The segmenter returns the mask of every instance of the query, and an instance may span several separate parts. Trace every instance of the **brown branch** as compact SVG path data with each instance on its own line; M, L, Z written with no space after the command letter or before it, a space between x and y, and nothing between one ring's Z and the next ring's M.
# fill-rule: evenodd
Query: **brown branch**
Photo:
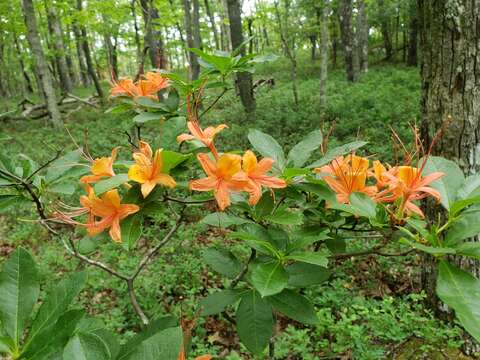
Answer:
M134 287L134 279L128 279L126 280L129 294L130 300L134 309L137 314L141 319L143 325L147 325L149 324L149 320L148 318L143 311L138 302L135 294Z
M47 162L40 166L31 174L24 180L27 181L28 181L39 172L50 165L53 162L59 158L62 153L60 149L53 158L47 161Z
M225 94L229 89L228 88L224 88L223 90L215 100L199 115L199 119L200 118L213 108L216 104Z

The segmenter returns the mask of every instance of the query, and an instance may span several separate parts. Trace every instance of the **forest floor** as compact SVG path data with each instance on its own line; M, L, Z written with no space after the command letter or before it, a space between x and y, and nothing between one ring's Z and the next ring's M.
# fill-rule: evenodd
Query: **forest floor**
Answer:
M307 328L296 322L280 319L275 350L275 359L385 359L461 359L462 330L453 324L440 321L423 305L424 296L419 288L419 259L415 254L402 257L380 258L369 256L343 262L336 273L326 282L307 291L316 308L320 322L318 326ZM300 98L298 106L294 106L288 63L281 61L259 67L254 79L275 78L274 88L261 87L257 92L258 108L255 122L246 121L240 106L233 93L220 100L218 108L207 117L210 123L226 123L231 128L220 136L220 146L228 144L230 148L246 147L246 128L257 128L270 134L288 148L309 131L319 127L335 126L330 139L330 144L343 143L358 137L370 142L365 151L391 162L394 158L389 134L391 126L408 144L411 132L410 126L419 118L420 84L418 69L399 66L375 66L354 85L346 84L343 71L331 71L328 83L328 106L322 112L318 105L319 95L318 64L304 58L300 64L298 83ZM193 317L203 296L222 286L221 278L209 271L200 258L204 247L233 241L226 238L226 230L212 228L198 222L204 212L200 207L188 226L183 226L178 235L138 280L138 297L146 313L159 315L168 313ZM61 244L52 240L41 226L30 220L35 217L31 208L15 208L0 216L0 263L15 246L24 245L35 254L45 283L51 283L65 274L83 267L77 260L66 255ZM124 284L90 268L88 286L81 296L80 302L126 340L138 327L138 322L124 291ZM48 159L56 149L73 148L74 144L67 132L54 132L40 120L4 122L0 136L3 152L12 157L24 153L40 161ZM74 138L81 143L87 129L90 152L96 156L109 153L113 143L128 145L124 132L132 128L130 116L105 112L86 107L65 119L65 124ZM193 338L193 354L209 353L224 359L250 359L246 351L239 343L232 326L222 315L198 319ZM130 253L107 240L101 244L101 256L104 261L126 269L131 269L146 250L148 242L157 236L168 220L168 214L159 212L155 219L158 226L143 235L137 251ZM375 241L352 234L347 249L353 251L366 243L373 246ZM147 140L153 140L158 134L153 126L142 133ZM239 243L231 243L235 253L244 254L245 250ZM14 100L0 104L0 113L16 102ZM91 93L91 89L78 89L75 94L83 96Z

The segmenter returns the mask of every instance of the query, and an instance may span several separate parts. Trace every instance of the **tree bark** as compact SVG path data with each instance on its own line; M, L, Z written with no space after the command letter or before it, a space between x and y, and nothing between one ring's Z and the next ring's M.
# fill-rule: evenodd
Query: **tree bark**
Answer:
M358 0L357 3L358 8L357 23L358 47L359 64L359 68L361 72L368 72L368 45L369 29L366 8L366 4L365 0Z
M47 10L47 18L49 30L51 31L51 42L53 46L55 62L59 77L60 86L63 92L67 93L71 92L72 88L72 83L69 74L68 67L66 59L66 53L63 39L63 35L59 18L54 5L47 1L45 1L45 6Z
M184 12L184 19L185 27L186 31L187 43L188 48L195 48L195 43L194 32L192 22L191 4L190 0L183 0ZM189 76L191 80L197 80L200 72L200 67L197 55L190 51L188 52L189 68Z
M328 43L329 39L328 26L328 19L329 9L328 2L324 1L323 5L323 9L321 11L320 43L320 104L321 108L325 108L327 101L327 86L328 64Z
M145 45L149 47L149 56L153 68L158 68L163 69L167 67L167 63L164 48L163 39L162 41L161 31L155 29L155 25L154 22L159 20L159 13L152 0L140 0L144 22L145 31L144 42L145 40Z
M451 116L452 122L434 147L432 152L456 161L467 176L480 172L480 136L480 77L479 73L480 55L479 25L480 21L480 0L461 0L453 2L448 0L418 0L418 13L421 55L422 91L422 136L428 147L434 135L442 126L447 118ZM422 280L424 288L431 300L437 300L435 293L436 274L428 262L423 268ZM479 262L471 259L454 259L457 264L478 277L480 273ZM479 344L468 340L464 349L469 354L480 350ZM438 301L432 301L432 305L437 305ZM476 237L473 241L479 241Z
M352 24L352 0L341 0L340 4L339 13L339 17L341 28L341 35L344 52L347 80L353 82L357 80L357 70L355 64L356 53L354 47L354 34Z
M228 7L227 0L219 0L221 4L220 3L221 10L222 10L220 14L221 18L221 38L223 39L222 46L222 50L225 51L231 51L232 49L230 29L229 22Z
M417 47L418 43L417 39L418 29L418 21L416 1L415 0L411 0L409 6L409 35L408 46L407 65L412 66L417 66Z
M251 119L255 118L256 103L253 91L253 82L251 73L245 72L237 73L237 78L236 80L241 100L245 110ZM239 0L227 0L229 22L230 24L230 32L232 48L234 50L238 48L244 41L242 30L241 11ZM240 51L241 56L245 56L245 46Z
M22 73L23 77L25 81L25 86L27 90L30 93L34 93L33 88L31 80L26 67L25 64L23 57L21 54L23 54L23 52L18 41L17 35L13 32L13 38L16 50L19 55L18 58Z
M136 10L136 0L132 0L130 4L131 11L134 22L135 43L136 45L137 64L140 64L142 61L142 46L139 33L139 27L137 19Z
M391 60L393 56L393 48L392 41L390 35L390 28L388 18L385 14L386 14L386 11L385 4L384 0L378 0L378 5L380 10L381 22L381 32L384 44L385 51L386 57L385 55L385 60Z
M91 55L88 40L86 28L83 24L79 26L80 34L80 40L83 52L85 56L86 64L88 73L94 84L98 96L102 99L104 98L104 94L101 85L97 76ZM82 0L77 0L77 10L81 12L82 10Z
M45 99L48 113L52 122L55 127L60 127L62 124L60 113L57 104L57 100L51 77L47 65L43 51L40 37L38 32L37 23L35 15L35 11L32 0L22 0L22 6L27 32L27 37L31 50L36 72L39 78L43 95Z
M214 15L211 10L209 0L204 0L205 7L210 23L214 39L216 49L220 49L220 45L218 33L216 26L215 21Z
M80 77L81 81L84 86L88 86L90 83L85 57L82 45L82 37L80 29L77 22L73 22L72 26L73 34L74 32L76 50L77 54L77 58L80 71Z

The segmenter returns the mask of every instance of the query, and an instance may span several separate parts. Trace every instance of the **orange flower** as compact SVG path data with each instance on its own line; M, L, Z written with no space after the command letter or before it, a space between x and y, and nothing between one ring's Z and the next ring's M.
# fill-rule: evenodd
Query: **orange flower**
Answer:
M203 355L195 358L195 360L211 360L213 357L210 355ZM185 353L183 349L182 349L178 357L178 360L186 360Z
M332 161L329 165L314 169L315 172L320 173L326 173L327 175L323 178L333 191L334 190L337 194L337 200L341 203L349 203L349 196L355 192L361 192L372 196L376 193L376 188L371 186L366 186L367 173L369 165L369 160L365 158L351 154L345 158L343 157L339 157Z
M110 157L106 157L98 158L94 160L91 160L92 165L91 166L91 171L93 175L89 175L83 176L80 180L80 182L85 183L93 183L98 181L102 179L102 178L115 176L113 168L113 164L117 156L118 147L113 149Z
M216 159L218 159L218 153L215 147L213 142L216 135L224 129L229 127L227 125L221 124L215 127L209 127L202 129L197 121L188 121L187 126L190 132L190 134L185 133L177 136L177 142L181 143L185 141L196 139L203 143L207 147L209 148Z
M162 74L155 72L147 72L140 80L135 83L129 78L121 79L116 82L114 82L110 91L111 96L127 96L135 98L141 96L150 97L158 100L157 92L169 86L169 82L167 78L163 77Z
M138 95L138 90L132 79L128 78L124 78L119 80L115 82L114 81L112 87L110 90L110 96L122 96L137 97Z
M154 157L150 146L147 142L140 141L140 151L133 154L133 157L136 163L129 168L128 175L129 179L141 184L141 191L144 198L148 196L155 186L159 184L172 188L176 186L175 180L169 175L162 172L163 163L162 156L162 150L160 149L156 151Z
M262 186L270 188L283 188L287 186L285 181L276 177L266 175L266 173L270 171L274 162L274 160L270 158L263 158L259 163L253 151L247 150L243 156L242 161L242 168L249 180L250 193L249 204L254 205L259 201L262 195Z
M241 170L241 158L239 155L227 154L220 156L217 162L212 161L207 154L201 152L197 157L208 177L191 181L189 185L191 190L202 191L209 191L213 190L216 201L222 211L230 205L230 193L233 191L246 191L248 188L248 182L249 180Z
M416 213L423 219L424 215L420 208L411 201L420 200L426 197L431 196L440 201L440 193L436 190L428 186L432 182L438 179L444 175L444 173L438 172L432 173L424 177L421 174L421 169L410 166L400 166L395 169L394 174L386 173L393 187L393 192L397 197L402 199L401 205L399 207L399 214L403 216L404 212L405 214Z
M86 196L82 196L80 199L81 204L85 209L89 209L89 218L86 225L88 234L92 236L102 232L106 229L110 227L109 234L113 241L117 242L121 242L121 234L120 221L130 215L139 211L139 207L134 204L121 204L121 200L117 190L113 189L98 197L92 191ZM100 217L99 221L95 221L95 217Z

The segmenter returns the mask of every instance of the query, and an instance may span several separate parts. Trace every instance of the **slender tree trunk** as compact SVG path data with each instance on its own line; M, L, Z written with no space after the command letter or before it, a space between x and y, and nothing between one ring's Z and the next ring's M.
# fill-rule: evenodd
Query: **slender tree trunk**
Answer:
M19 55L18 58L22 73L25 83L26 88L29 93L34 93L32 83L24 62L23 55L22 57L23 52L18 41L18 39L15 33L13 33L13 37L16 50Z
M192 24L191 4L190 0L183 0L184 12L184 18L188 48L195 48L195 43L194 32ZM188 52L189 66L189 70L190 80L197 80L200 72L200 67L197 55L190 51Z
M136 0L132 0L130 4L131 11L134 23L135 42L136 46L136 52L137 64L140 64L142 60L142 46L139 33L139 27L137 19L136 10Z
M418 21L416 1L414 0L410 0L409 9L409 37L408 46L407 65L412 66L417 66L417 47L418 43L417 39L418 29Z
M341 28L341 35L344 52L345 62L346 68L347 80L353 82L357 80L357 76L355 62L356 54L354 44L354 34L352 24L352 0L341 0L339 12L339 17Z
M145 45L149 47L149 55L152 67L162 69L167 67L166 55L164 50L164 46L160 30L155 30L155 23L159 18L159 13L152 0L140 0L144 22L145 31L144 42L145 40Z
M252 77L251 73L245 72L237 73L237 78L236 80L241 100L245 110L251 119L255 118L256 102L254 97ZM230 24L230 32L232 48L237 49L244 41L242 30L241 11L239 0L227 0L229 22ZM245 54L245 49L244 47L240 49L240 53L243 57Z
M52 122L55 127L60 127L62 124L60 113L57 104L57 99L50 74L47 65L43 51L35 17L35 11L32 0L22 0L22 6L27 32L27 37L33 57L33 60L35 64L36 72L38 75L41 85L42 90L46 103L48 112Z
M200 30L200 16L199 11L200 7L199 4L199 0L192 0L193 9L192 16L192 27L194 46L195 47L203 50L203 48Z
M337 25L335 20L333 20L332 42L332 65L333 69L336 69L337 68L338 48L338 36Z
M219 0L221 4L220 3L222 12L220 13L221 17L221 32L223 40L222 49L222 50L227 51L232 51L231 36L230 32L231 24L229 27L229 18L228 11L229 13L227 0Z
M385 55L385 60L391 60L393 57L393 47L390 35L390 31L389 20L385 14L386 13L385 4L384 0L378 0L378 4L381 14L381 32L383 39L386 56Z
M369 28L368 24L366 8L366 4L365 0L358 0L357 3L358 8L357 23L358 46L359 66L361 72L368 72L368 46Z
M93 82L95 86L96 91L99 97L102 99L104 98L104 94L101 85L97 76L91 54L90 49L88 42L88 38L86 29L84 25L79 26L80 34L80 40L83 52L85 56L86 64L88 73ZM77 10L81 12L82 10L82 0L77 0Z
M66 38L65 47L65 52L66 50L65 56L69 74L69 76L73 86L77 85L79 83L79 79L78 74L76 70L75 64L72 57L72 44L70 27L67 27L67 30L65 34L65 40Z
M480 79L478 67L480 60L479 23L480 25L480 0L461 0L454 2L447 0L418 0L418 14L420 37L422 85L422 137L428 146L437 130L440 129L447 118L451 116L452 122L433 149L434 154L439 154L458 162L466 175L477 174L480 170L480 158L479 154L480 142L479 136L480 130ZM429 299L433 305L437 305L435 290L436 272L428 261L423 267L422 282ZM454 259L457 264L478 277L480 276L479 262L472 259ZM464 350L469 354L480 351L480 345L472 340L466 342ZM476 237L473 241L479 241Z
M61 25L55 7L51 3L46 1L45 4L47 11L47 17L49 28L51 32L51 42L53 46L54 52L54 56L55 62L59 77L60 83L61 88L63 92L71 92L72 88L71 80L69 74L66 58L66 53L63 38L63 33L61 29Z
M323 1L323 7L321 11L320 43L320 107L325 108L327 101L327 87L328 65L328 34L328 18L329 10L328 1Z
M90 83L85 57L82 45L82 37L81 33L80 28L76 22L72 23L72 28L74 35L75 39L75 43L78 63L80 71L80 77L81 81L84 86L88 86Z
M314 62L316 58L317 35L311 35L307 37L309 38L311 45L311 53L310 57L312 62Z
M6 97L10 96L10 94L8 90L8 86L6 81L4 81L8 78L4 75L4 71L2 70L6 69L6 67L4 63L5 43L2 35L2 38L0 38L0 96L2 97Z
M248 49L248 53L251 54L253 53L253 18L251 17L246 18L247 22L248 36L250 39Z
M212 31L214 37L215 47L216 49L220 49L220 45L218 33L216 26L215 21L214 15L211 10L209 0L204 0L205 7L210 23Z

